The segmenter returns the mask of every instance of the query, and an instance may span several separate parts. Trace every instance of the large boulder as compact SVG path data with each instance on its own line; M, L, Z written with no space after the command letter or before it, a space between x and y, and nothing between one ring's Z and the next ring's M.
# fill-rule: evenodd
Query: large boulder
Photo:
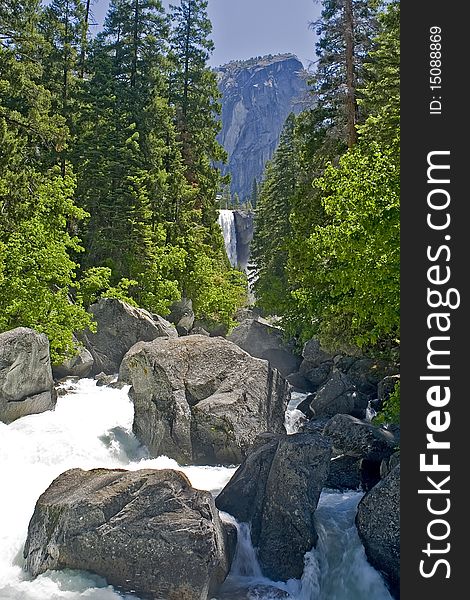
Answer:
M322 488L327 480L331 455L331 447L328 441L319 434L311 433L299 433L292 435L262 435L257 441L252 451L217 498L216 503L218 508L233 515L238 521L250 523L253 544L258 550L259 561L264 575L275 581L301 577L304 566L304 556L316 543L318 538L314 523L314 515Z
M54 388L49 349L49 342L47 336L28 328L20 327L0 334L0 420L7 424L25 415L40 413L55 408L57 395Z
M359 504L356 519L356 524L358 532L364 546L368 560L376 569L383 573L395 597L399 598L400 570L400 465L398 464L392 471L363 497Z
M188 335L193 327L195 319L195 316L191 299L184 298L180 301L174 303L171 307L171 312L167 318L169 322L175 325L179 335Z
M396 448L397 442L395 437L391 432L356 418L350 415L338 414L331 419L326 425L324 429L323 434L331 440L334 450L339 453L343 453L370 461L376 462L380 464L382 460L387 459L393 454Z
M90 307L89 311L97 325L97 329L95 333L88 331L80 335L80 339L93 357L94 361L93 374L103 372L107 374L113 374L118 372L121 361L128 350L139 341L150 341L160 337L169 338L178 337L177 331L174 326L158 315L154 315L143 309L133 307L123 301L112 298L103 298Z
M381 471L383 463L387 461L396 449L397 439L392 433L377 426L349 415L339 414L328 421L323 430L323 435L329 439L333 446L334 458L331 465L329 480L326 486L338 489L356 489L360 487L365 491L370 490L381 478Z
M307 392L312 392L317 388L313 384L302 375L298 372L290 374L286 379L289 383L294 391L302 393Z
M211 337L226 337L229 329L228 325L225 323L216 322L209 319L200 319L194 321L194 324L191 333L195 333L195 331L201 331L202 336L207 334Z
M120 379L131 385L130 396L134 402L135 412L133 428L137 436L148 448L152 456L166 455L182 463L213 464L239 464L258 434L265 431L284 432L284 415L289 396L289 386L276 370L265 361L254 358L234 344L224 339L195 335L180 338L158 339L148 343L138 343L126 354L120 369Z
M309 382L309 390L316 389L326 383L331 375L333 367L333 362L331 361L318 365L314 364L307 360L305 360L300 364L299 374Z
M329 475L326 484L327 488L343 491L348 490L357 490L362 487L363 475L361 469L362 459L346 454L340 454L342 455L335 456L331 459Z
M74 339L75 355L65 361L59 365L53 367L53 374L56 379L61 379L65 377L75 377L84 378L89 376L93 370L94 360L90 352L75 338Z
M321 385L325 384L331 375L333 367L333 354L326 352L321 346L319 341L315 339L311 339L304 345L302 353L303 360L300 366L297 376L304 379L305 383L299 379L301 388L306 391L312 391L318 389Z
M323 348L318 340L313 338L306 342L303 347L302 356L304 360L309 362L313 366L318 366L325 363L332 361L334 357L333 353L328 352Z
M355 408L357 393L352 381L344 374L336 370L332 376L312 397L310 407L316 417L331 417L337 414L350 414Z
M77 569L88 570L106 578L108 582L126 592L131 592L148 599L163 598L167 600L205 600L210 599L229 571L230 564L225 533L212 497L210 493L193 489L188 480L182 473L170 470L147 470L133 471L98 469L87 471L74 469L61 474L38 499L29 527L24 553L28 570L34 577L50 569Z
M265 321L258 319L246 319L234 329L227 339L236 344L250 354L255 357L267 360L285 377L292 373L298 371L302 359L294 354L292 344L286 343L283 337L283 332L279 328L271 326Z
M335 364L336 368L344 373L346 373L357 390L371 398L377 398L379 383L387 376L396 375L398 372L397 366L390 362L382 360L377 360L365 357L357 358L345 356L343 357L337 357Z

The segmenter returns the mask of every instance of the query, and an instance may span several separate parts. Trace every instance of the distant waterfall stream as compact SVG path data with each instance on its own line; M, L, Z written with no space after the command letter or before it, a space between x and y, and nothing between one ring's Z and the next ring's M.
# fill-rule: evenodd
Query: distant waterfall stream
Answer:
M222 232L225 244L226 253L232 267L237 267L238 263L237 241L235 219L234 212L231 210L220 210L219 213L218 222Z
M181 466L164 456L150 460L146 450L132 433L133 405L128 396L128 387L121 390L96 386L94 379L68 381L58 400L56 410L24 417L8 425L0 423L0 470L2 474L2 493L0 497L0 600L137 600L136 596L117 591L102 578L87 572L67 570L46 572L33 580L24 570L23 550L28 524L39 496L61 472L73 468L121 468L133 470L145 468L172 468L184 471L194 487L207 490L216 495L234 474L235 467ZM239 536L237 549L231 572L216 600L273 600L285 598L292 600L391 600L382 578L368 563L354 524L356 506L362 495L359 491L342 494L323 491L316 515L319 538L317 548L306 554L303 579L284 582L273 582L263 577L252 542L248 524L236 523ZM289 405L286 421L290 434L295 432L299 421L296 406L303 396L297 395ZM232 516L222 513L222 517L234 521Z

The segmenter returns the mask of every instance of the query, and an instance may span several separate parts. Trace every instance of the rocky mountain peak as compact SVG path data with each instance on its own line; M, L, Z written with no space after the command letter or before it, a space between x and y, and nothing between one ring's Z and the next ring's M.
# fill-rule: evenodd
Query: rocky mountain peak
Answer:
M242 201L250 197L254 179L260 182L267 161L271 158L278 144L281 131L287 117L291 112L300 113L306 100L307 86L304 67L298 58L292 54L280 54L275 56L269 55L242 61L233 61L217 69L219 88L222 95L222 128L218 139L228 153L228 162L224 172L232 175L231 191L232 195L237 194Z

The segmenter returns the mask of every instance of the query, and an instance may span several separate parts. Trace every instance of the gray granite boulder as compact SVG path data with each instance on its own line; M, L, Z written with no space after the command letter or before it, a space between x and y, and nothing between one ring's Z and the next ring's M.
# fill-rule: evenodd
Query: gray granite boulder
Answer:
M304 555L316 544L318 537L314 523L314 515L321 491L327 479L330 465L331 447L328 441L317 433L299 433L291 435L263 435L258 438L251 452L216 499L217 508L235 516L239 522L250 523L253 546L257 547L259 560L264 575L275 581L301 577L304 566Z
M394 453L397 443L395 436L390 432L382 428L349 415L342 414L338 414L331 419L325 426L323 434L330 439L334 449L340 454L344 453L364 459L376 462L380 464L382 460L387 459Z
M260 319L247 319L237 326L227 338L253 356L258 358L265 359L285 377L293 373L298 371L302 359L293 353L293 345L288 343L284 340L283 333L281 329L272 326Z
M87 471L74 469L61 474L39 498L30 522L24 552L27 569L34 577L50 569L81 569L96 573L124 592L131 592L147 599L164 598L168 600L209 600L230 571L230 560L225 532L210 492L193 489L188 480L182 473L170 470L147 470L133 471L98 469Z
M154 315L143 309L134 307L120 300L112 298L103 298L90 307L89 311L97 325L97 332L86 331L78 336L80 340L91 354L94 360L93 375L102 372L106 374L114 374L118 372L122 360L127 351L139 341L150 341L159 337L170 338L178 337L175 327L160 316Z
M26 415L40 413L55 408L57 396L54 387L49 350L49 342L47 336L28 328L20 327L0 334L0 421L9 423Z
M345 357L336 357L335 362L336 368L347 375L357 390L365 394L370 398L377 398L379 384L385 377L397 374L397 367L391 362L364 357L359 358L355 357L343 356Z
M351 380L344 374L336 370L332 376L312 397L310 407L316 417L322 417L326 416L331 417L337 414L349 414L355 409L356 395L356 390Z
M93 370L94 360L90 352L74 337L74 343L76 354L59 365L53 367L53 374L56 379L61 379L65 377L74 377L85 378L89 376Z
M152 342L136 344L126 355L120 369L120 379L131 385L130 396L134 402L135 412L133 428L137 436L148 448L152 456L166 455L182 463L211 464L240 464L257 435L265 431L284 432L284 413L290 397L289 386L279 373L266 361L254 358L234 344L224 339L194 335L179 338L157 339Z
M180 301L175 303L171 306L171 313L168 315L167 320L175 325L179 335L188 335L194 324L195 316L191 299L184 298Z
M398 464L390 473L367 493L359 503L356 518L356 525L368 559L371 564L384 575L395 597L399 597L400 573L400 465Z

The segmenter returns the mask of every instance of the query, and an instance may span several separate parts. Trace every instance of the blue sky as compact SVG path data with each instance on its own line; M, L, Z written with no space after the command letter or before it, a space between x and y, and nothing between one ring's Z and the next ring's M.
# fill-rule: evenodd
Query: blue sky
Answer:
M308 27L309 22L316 19L320 12L320 4L314 0L209 0L209 12L213 25L213 38L216 48L211 61L213 67L235 59L244 59L259 55L289 52L296 54L306 67L315 59L314 51L315 35ZM97 0L92 8L97 23L102 23L110 0ZM170 0L162 0L167 7ZM173 4L178 0L172 0Z

